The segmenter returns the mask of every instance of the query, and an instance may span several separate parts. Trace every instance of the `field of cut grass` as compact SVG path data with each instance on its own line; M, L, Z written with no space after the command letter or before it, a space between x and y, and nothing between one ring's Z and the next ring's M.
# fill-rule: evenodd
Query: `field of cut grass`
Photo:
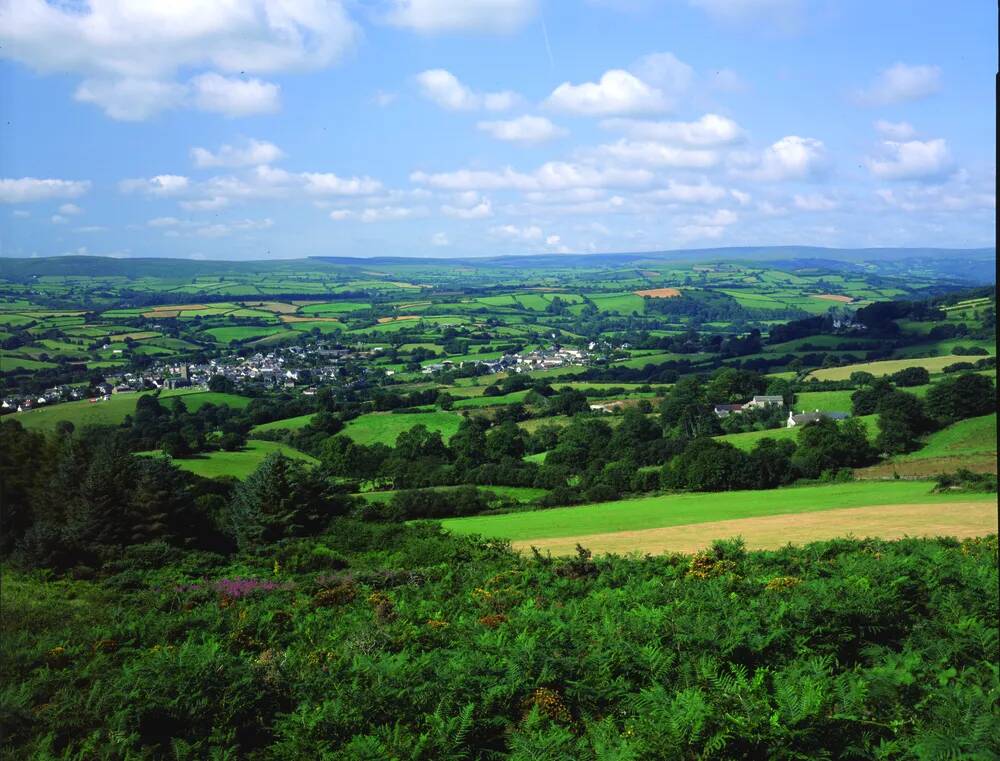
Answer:
M650 529L727 520L881 505L942 504L991 498L962 494L933 494L933 481L891 481L887 482L858 482L757 491L669 494L574 507L547 509L528 512L443 520L444 527L458 534L477 534L520 541Z
M966 495L974 499L943 504L911 504L832 509L805 514L787 514L725 520L649 529L513 542L512 547L525 553L533 547L554 555L572 555L579 543L595 553L630 554L693 553L709 547L715 540L741 538L747 549L776 549L792 544L802 544L848 536L860 539L870 537L888 540L917 536L930 537L948 536L961 539L997 533L996 502L974 495Z
M945 366L958 362L976 361L976 357L953 355L946 355L937 357L889 360L853 364L840 367L826 368L814 370L808 377L820 380L847 380L853 372L860 371L867 372L877 376L888 375L903 369L911 367L924 367L931 373L941 372Z
M270 453L279 452L292 459L301 460L313 465L319 463L316 459L291 447L275 442L250 440L243 449L233 452L218 451L187 458L171 460L174 464L183 469L205 478L214 478L224 476L231 476L242 480L251 474ZM140 453L145 456L166 456L156 452Z
M348 436L357 443L369 445L379 442L393 447L399 434L418 425L424 425L428 430L441 432L443 440L447 442L458 430L462 418L456 413L441 411L422 413L401 413L377 412L363 415L348 422L342 434Z

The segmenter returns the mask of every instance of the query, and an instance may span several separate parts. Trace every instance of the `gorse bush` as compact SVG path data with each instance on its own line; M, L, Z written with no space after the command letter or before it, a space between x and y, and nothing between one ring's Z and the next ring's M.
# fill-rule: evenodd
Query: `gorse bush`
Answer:
M927 758L995 759L1000 754L997 668L997 539L871 541L837 540L767 552L748 552L739 541L719 542L696 556L594 557L582 546L571 559L516 555L504 543L448 536L434 524L380 524L337 518L316 538L289 539L230 557L154 544L135 546L88 581L49 581L29 573L5 570L2 620L3 678L0 702L4 758L365 759Z

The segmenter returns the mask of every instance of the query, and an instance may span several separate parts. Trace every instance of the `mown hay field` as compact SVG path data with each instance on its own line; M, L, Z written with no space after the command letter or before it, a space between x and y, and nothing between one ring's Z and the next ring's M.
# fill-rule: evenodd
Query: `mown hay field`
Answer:
M528 512L444 520L443 525L453 532L503 538L521 542L627 531L636 531L719 521L814 512L837 509L889 505L932 505L958 502L987 501L995 504L995 495L972 496L968 494L932 493L933 481L893 481L889 482L862 482L782 488L777 490L665 494L576 507L558 508Z

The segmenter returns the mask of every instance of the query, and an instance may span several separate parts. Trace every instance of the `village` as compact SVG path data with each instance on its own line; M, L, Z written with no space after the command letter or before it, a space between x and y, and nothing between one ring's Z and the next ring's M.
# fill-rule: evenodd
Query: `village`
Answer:
M313 345L282 347L249 355L231 354L192 363L181 361L157 362L144 369L134 369L104 376L98 383L53 386L37 394L8 396L0 400L0 414L26 411L56 404L87 399L94 403L107 400L116 393L185 388L223 388L237 390L255 386L263 390L289 390L300 388L304 395L314 395L322 384L352 387L366 385L370 378L382 373L384 378L391 378L396 371L375 364L386 350L380 346L358 349L346 348L338 344L317 343ZM554 346L529 352L505 354L499 358L433 362L422 365L422 374L445 373L472 365L478 374L509 372L517 373L586 364L594 358L592 353L579 349Z

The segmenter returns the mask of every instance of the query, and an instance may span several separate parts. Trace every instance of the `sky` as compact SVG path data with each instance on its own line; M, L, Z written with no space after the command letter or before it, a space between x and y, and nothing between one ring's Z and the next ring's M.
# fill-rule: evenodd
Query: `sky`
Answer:
M997 5L987 0L467 0L0 0L0 256L23 257L71 254L212 259L267 259L312 256L481 256L534 253L628 252L747 245L994 247L995 243L995 76L997 65Z

